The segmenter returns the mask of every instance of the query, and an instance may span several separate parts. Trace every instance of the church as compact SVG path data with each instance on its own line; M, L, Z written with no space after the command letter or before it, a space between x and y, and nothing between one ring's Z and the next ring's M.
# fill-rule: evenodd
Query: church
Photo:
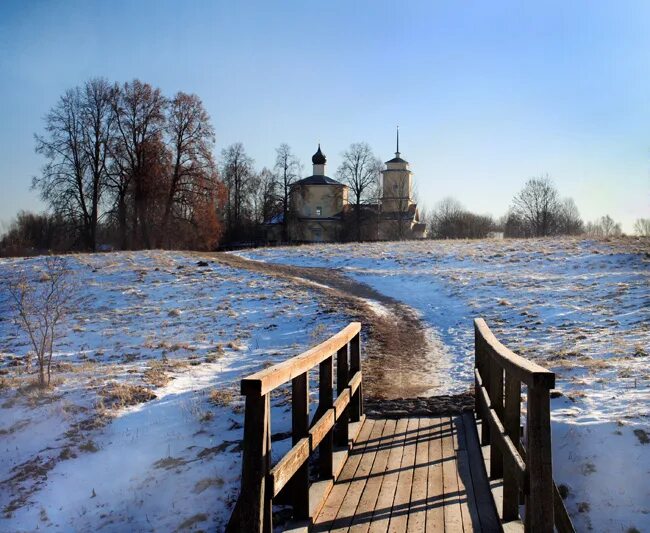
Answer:
M304 243L323 242L338 242L356 239L360 234L363 241L382 240L420 239L426 237L426 226L419 221L419 213L413 197L413 175L406 160L402 159L399 149L399 135L398 131L395 157L385 162L385 168L381 171L380 196L376 201L362 206L360 231L356 228L357 218L354 212L354 206L349 203L349 186L326 175L327 160L319 144L316 152L312 157L313 170L311 175L294 183L291 188L290 217L288 221L288 234L291 241ZM267 224L269 242L279 242L282 221L277 218Z

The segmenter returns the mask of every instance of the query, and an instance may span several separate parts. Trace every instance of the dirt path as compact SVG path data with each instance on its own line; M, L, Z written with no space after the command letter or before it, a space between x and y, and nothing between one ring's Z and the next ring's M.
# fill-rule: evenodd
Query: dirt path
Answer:
M378 292L366 284L352 280L336 269L282 265L249 260L235 255L224 253L201 254L197 252L197 256L209 258L227 266L246 269L297 283L324 294L339 305L342 311L362 323L366 337L364 372L365 393L369 398L384 399L411 398L422 395L438 385L437 378L430 372L431 360L437 348L427 337L427 328L411 307Z

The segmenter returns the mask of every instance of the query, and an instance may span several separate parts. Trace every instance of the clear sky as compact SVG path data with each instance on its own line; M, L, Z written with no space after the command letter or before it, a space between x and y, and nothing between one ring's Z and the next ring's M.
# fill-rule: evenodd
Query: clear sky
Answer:
M485 1L288 1L53 1L3 0L0 4L0 221L8 221L18 210L43 208L29 184L44 162L34 151L33 134L42 130L42 118L65 90L98 75L120 83L137 77L159 87L169 96L181 89L201 96L217 130L217 153L231 142L242 141L259 168L272 165L277 145L289 142L310 174L311 157L319 140L328 159L328 175L334 176L341 154L352 142L367 141L384 161L393 156L395 125L400 124L401 152L414 170L420 204L431 206L450 194L476 212L502 215L527 178L549 173L563 196L573 196L585 220L608 213L630 232L635 218L650 217L650 0L509 2Z

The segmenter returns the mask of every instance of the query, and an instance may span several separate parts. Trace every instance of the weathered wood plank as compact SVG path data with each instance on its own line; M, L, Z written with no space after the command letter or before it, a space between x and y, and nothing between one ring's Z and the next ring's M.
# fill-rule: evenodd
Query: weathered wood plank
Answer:
M295 446L302 439L307 439L307 459L309 455L310 449L308 434L309 430L309 395L308 372L306 372L292 379L292 441ZM292 485L291 489L293 504L294 519L300 520L309 518L309 475L308 464L305 459L292 478Z
M269 452L267 434L269 426L268 421L270 413L268 396L251 396L246 398L246 405L244 429L241 493L239 507L240 511L239 522L241 531L261 531L270 532L272 527L270 497L266 484L266 478Z
M353 478L349 481L349 485L343 502L338 512L331 530L340 533L347 530L351 525L359 502L367 482L374 463L378 447L376 443L381 441L383 431L386 424L386 420L376 420L368 441L359 444L361 458ZM352 453L357 453L355 448Z
M517 481L520 487L525 487L527 482L527 475L526 466L522 457L514 444L505 433L505 430L494 409L486 407L489 403L489 397L484 388L480 388L479 400L484 414L482 426L489 425L491 438L490 453L490 463L493 455L492 448L498 448L505 456L512 466L512 471L517 477ZM495 479L492 475L490 479Z
M309 457L310 451L310 445L309 438L303 438L294 445L290 451L282 457L282 459L273 467L269 473L269 491L272 497L276 497L283 488L306 462Z
M556 486L554 482L553 487L554 491L553 492L555 526L558 532L559 533L575 533L575 529L572 523L557 486Z
M349 454L341 472L318 516L315 518L314 531L328 531L335 519L346 495L350 485L350 481L353 479L360 461L363 455L363 450L372 431L376 421L372 419L366 419L357 438L357 446L354 450L354 453Z
M331 355L319 364L319 404L318 409L323 412L330 410L333 405L333 358ZM332 411L331 418L331 422L332 426L328 428L321 441L316 439L316 435L312 434L313 441L312 445L319 444L319 471L321 479L330 479L333 475L333 468L332 459L334 441L333 436L334 413ZM313 431L320 423L323 424L330 422L321 422L320 419L312 428ZM314 431L318 436L319 433Z
M330 408L317 420L309 431L309 433L311 440L311 450L314 451L330 434L335 422L335 412L333 408ZM327 474L325 477L331 477L331 451L329 452L330 460L326 462L330 463L330 470L326 470Z
M461 476L461 471L464 467L464 462L466 453L465 449L460 450L460 443L459 432L463 430L463 421L461 416L453 416L451 422L453 430L452 436L453 440L456 464L456 472L458 483L458 490L463 529L463 531L469 532L473 531L473 524L469 504L469 493L474 491L469 481L469 487L465 484L468 480L466 476Z
M468 457L473 486L476 505L481 525L481 530L485 532L496 532L501 531L501 527L498 515L487 474L486 466L483 459L483 454L479 439L475 420L472 413L463 413L463 417L465 432L465 438L468 451ZM487 459L489 462L489 454L486 452Z
M358 322L352 322L342 330L322 343L288 360L248 376L241 381L241 393L245 395L264 395L277 387L299 375L303 374L320 363L349 342L353 337L359 333L362 325Z
M481 531L481 524L477 506L469 457L470 452L468 449L466 431L472 431L472 428L466 429L465 425L468 421L462 416L455 416L453 422L457 431L457 460L459 483L459 487L463 488L466 494L466 501L462 508L464 529L467 531Z
M391 448L395 440L395 436L397 421L393 419L386 421L381 441L372 444L376 449L376 456L367 482L356 509L352 522L350 530L356 533L366 533L370 527L372 517L377 501L382 482L383 475L386 470L387 465Z
M383 532L387 531L399 475L403 452L404 442L408 437L406 433L408 423L408 419L401 419L397 422L395 433L397 437L392 444L385 473L382 477L380 491L377 500L369 530L371 533Z
M409 507L407 527L409 531L425 531L427 500L427 468L429 457L429 440L434 437L434 431L438 429L432 422L432 418L420 418L415 454L415 461Z
M338 397L334 406L345 404L341 412L337 406L336 411L336 417L337 421L334 432L335 443L339 446L346 446L349 438L348 427L350 410L348 405L351 398L350 389L348 388L349 378L348 343L337 350L337 391Z
M439 417L431 419L431 432L428 444L427 492L426 527L426 532L444 532L444 495L443 474L442 435L449 431L448 422L448 417L441 418Z
M526 456L529 488L526 499L525 525L527 531L553 532L554 521L552 463L549 390L544 386L528 387L527 398L527 452Z
M493 365L490 371L490 404L496 415L499 420L503 420L503 407L504 409L503 399L504 373L502 368L497 365ZM503 477L503 459L502 450L497 446L491 446L490 452L491 456L490 479L497 479Z
M505 401L503 417L503 424L505 432L517 449L520 449L521 399L521 383L515 378L506 373L505 380ZM515 470L516 466L511 461L505 460L503 467L503 503L502 516L504 521L511 521L519 518L519 495L520 489L518 479L518 474Z
M454 429L450 419L447 419L449 425L450 431L442 436L443 468L444 504L444 514L445 530L454 531L463 531L462 513L460 503L460 499L457 470L453 432L454 434Z
M411 418L408 420L407 431L411 436L406 438L402 454L402 458L394 499L392 506L388 531L395 533L405 531L407 527L413 476L416 453L417 437L417 431L419 427L419 418Z
M361 357L360 334L358 334L351 339L349 344L350 350L350 373L354 376L358 374L359 376L359 383L357 387L353 387L351 382L352 395L350 412L351 420L354 421L358 421L363 413L363 398L362 385L360 377L361 373Z

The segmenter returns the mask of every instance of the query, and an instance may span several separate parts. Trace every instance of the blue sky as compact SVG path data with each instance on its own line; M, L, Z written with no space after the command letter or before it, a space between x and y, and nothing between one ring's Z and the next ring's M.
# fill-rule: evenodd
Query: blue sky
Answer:
M342 153L352 142L367 141L384 161L393 156L395 125L400 124L401 150L414 172L420 203L430 207L445 196L454 196L473 211L501 216L527 178L549 173L563 196L573 196L585 220L609 213L630 232L635 218L650 217L650 1L443 2L225 1L218 2L4 1L0 5L0 221L8 221L18 210L43 208L29 184L44 162L34 151L33 134L42 130L42 118L65 90L98 75L120 82L138 78L160 87L167 96L181 90L201 96L217 130L217 153L231 142L242 141L259 168L273 165L275 146L289 142L310 173L310 158L319 140L328 158L328 174L334 176Z

